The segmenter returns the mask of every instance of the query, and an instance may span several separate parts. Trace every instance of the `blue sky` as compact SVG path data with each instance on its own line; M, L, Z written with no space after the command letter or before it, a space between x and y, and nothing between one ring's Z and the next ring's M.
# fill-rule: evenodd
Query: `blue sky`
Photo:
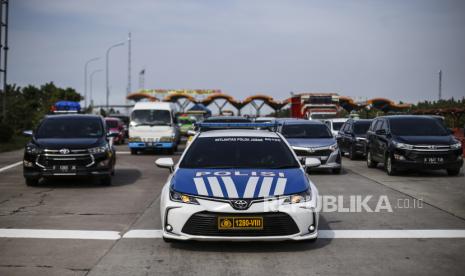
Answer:
M132 89L138 88L138 72L146 67L145 88L205 88L220 89L240 100L254 93L266 93L280 100L289 97L289 92L335 92L358 99L385 97L406 102L437 99L438 69L443 69L443 96L448 97L465 97L465 1L392 0L388 1L246 1L175 1L140 0L136 1L104 0L10 0L10 31L9 82L23 86L29 84L39 85L51 81L61 86L68 86L84 92L84 62L92 57L101 56L101 60L90 65L89 70L104 69L104 58L107 47L126 38L130 30L133 38ZM127 47L119 47L112 50L110 62L111 104L124 103L127 83ZM105 73L99 73L94 78L94 99L96 103L104 103Z

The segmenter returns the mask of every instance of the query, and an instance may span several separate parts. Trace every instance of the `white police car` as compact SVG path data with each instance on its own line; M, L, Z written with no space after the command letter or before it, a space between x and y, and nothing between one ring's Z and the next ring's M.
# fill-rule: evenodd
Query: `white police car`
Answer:
M176 165L171 158L160 158L155 162L157 166L171 169L172 173L162 190L160 207L164 241L179 240L230 240L234 241L255 240L316 240L318 233L317 189L307 176L297 157L281 134L265 130L243 129L245 124L234 123L218 124L209 124L209 128L220 127L230 128L205 131L197 134ZM319 166L320 160L309 157L306 161L306 166ZM272 124L246 124L251 126L263 128Z

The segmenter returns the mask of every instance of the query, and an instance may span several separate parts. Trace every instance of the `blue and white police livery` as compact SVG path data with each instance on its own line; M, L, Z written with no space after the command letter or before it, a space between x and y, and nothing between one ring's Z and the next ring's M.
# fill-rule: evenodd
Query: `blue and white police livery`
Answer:
M318 232L317 189L308 177L296 156L281 134L265 130L228 129L226 130L213 130L198 133L175 166L171 158L160 158L155 163L160 167L170 168L172 172L162 190L160 207L163 229L164 240L231 240L235 241L254 240L316 240ZM308 158L306 166L319 166L319 160Z

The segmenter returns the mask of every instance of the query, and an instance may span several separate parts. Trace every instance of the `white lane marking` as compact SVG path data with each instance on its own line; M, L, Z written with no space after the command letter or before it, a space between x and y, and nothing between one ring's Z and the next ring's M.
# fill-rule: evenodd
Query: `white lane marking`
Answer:
M80 239L103 240L116 240L120 239L120 235L118 231L99 231L77 230L59 230L31 229L0 229L0 238L30 238L53 239Z
M265 197L270 195L270 191L273 179L273 177L264 177L264 179L263 179L259 193L258 197Z
M253 198L258 180L259 180L259 177L250 177L246 185L246 188L244 193L243 198Z
M132 152L128 151L116 151L116 154L129 154Z
M333 239L336 238L349 238L364 239L401 238L465 238L465 230L453 230L428 229L424 230L319 230L319 238Z
M286 186L287 178L278 178L274 193L275 197L277 195L283 195Z
M237 192L236 187L231 177L222 177L222 179L226 187L226 190L229 198L237 198L239 197Z
M223 197L223 193L220 186L218 179L215 177L207 177L211 189L214 197Z
M11 168L18 166L22 164L22 161L19 161L17 162L4 167L0 168L0 172L2 172Z
M198 195L203 195L207 196L208 194L208 192L206 188L205 182L204 182L203 178L194 178L194 183L196 187Z
M162 235L163 231L161 230L130 230L124 234L122 238L162 238Z

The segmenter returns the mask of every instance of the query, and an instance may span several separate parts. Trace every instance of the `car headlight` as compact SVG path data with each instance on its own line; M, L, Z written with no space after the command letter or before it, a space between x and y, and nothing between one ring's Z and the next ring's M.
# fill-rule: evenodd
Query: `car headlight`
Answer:
M308 190L307 190L303 192L291 195L285 197L284 204L295 204L300 203L307 202L311 200L311 192L309 188Z
M413 149L413 145L402 143L394 141L392 142L395 147L399 149Z
M188 204L199 204L197 200L193 197L188 195L179 193L171 190L170 193L170 199L173 201L180 202Z
M458 143L453 144L450 146L452 150L453 149L459 149L463 146L462 145L459 141Z
M136 137L138 136L134 137L129 137L128 141L131 142L141 142L141 140L142 142L141 137Z
M159 142L170 142L174 141L174 137L170 136L164 136L160 138Z
M338 148L338 144L336 143L334 144L330 146L329 145L329 150L334 151L336 151Z
M32 144L28 144L26 147L26 151L29 155L30 154L34 155L40 153L41 150L36 145Z
M102 146L91 148L89 148L88 151L90 154L105 153L108 149L108 145L104 145L106 146Z

